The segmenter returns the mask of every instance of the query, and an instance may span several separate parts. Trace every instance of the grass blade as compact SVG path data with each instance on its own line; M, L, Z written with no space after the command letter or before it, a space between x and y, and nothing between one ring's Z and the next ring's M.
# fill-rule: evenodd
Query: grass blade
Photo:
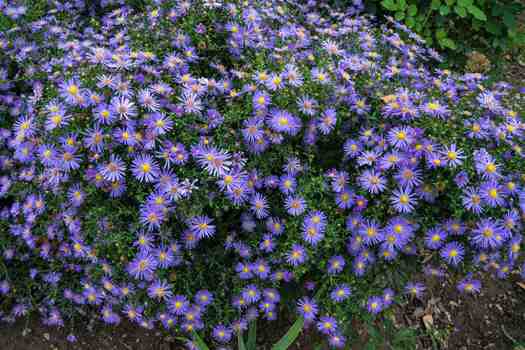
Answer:
M204 341L198 334L197 332L193 331L192 336L193 334L193 338L199 350L210 350L209 348Z
M256 320L254 320L250 322L249 326L248 333L247 350L256 350L256 331L257 327L256 324Z
M287 332L272 348L272 350L287 350L290 345L292 345L299 335L303 328L304 324L304 319L301 315L294 323Z
M247 350L242 333L242 331L239 331L238 334L238 349L241 350Z

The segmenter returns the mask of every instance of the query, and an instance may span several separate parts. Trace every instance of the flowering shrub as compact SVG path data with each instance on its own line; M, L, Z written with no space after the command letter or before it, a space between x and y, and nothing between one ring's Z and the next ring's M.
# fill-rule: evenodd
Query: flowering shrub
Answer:
M403 294L421 298L426 288L417 280L404 284L399 271L413 276L419 269L438 278L450 273L463 275L458 289L476 294L482 287L475 276L483 268L502 278L519 269L525 203L523 95L506 83L488 84L484 75L432 70L431 63L441 57L405 27L393 22L377 28L369 18L335 12L307 3L255 1L239 4L210 1L155 1L144 14L110 1L101 2L107 13L103 17L85 19L74 3L55 4L39 20L23 22L25 7L12 5L3 8L11 27L0 39L2 49L0 143L0 244L3 256L0 274L2 321L12 321L32 310L38 311L45 324L61 326L76 315L93 315L112 325L125 317L147 328L162 327L184 333L202 331L220 344L231 343L235 333L257 317L275 320L279 311L292 304L306 324L314 324L335 348L344 345L351 313L378 315Z

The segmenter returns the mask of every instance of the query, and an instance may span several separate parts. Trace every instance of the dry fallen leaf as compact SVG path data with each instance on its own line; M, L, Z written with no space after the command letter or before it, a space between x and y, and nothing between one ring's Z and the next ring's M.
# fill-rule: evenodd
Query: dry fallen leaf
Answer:
M525 290L525 283L519 282L517 282L517 285L521 287L521 288Z
M431 314L426 314L428 315L424 315L422 319L425 326L427 330L430 330L432 328L433 324L433 318Z

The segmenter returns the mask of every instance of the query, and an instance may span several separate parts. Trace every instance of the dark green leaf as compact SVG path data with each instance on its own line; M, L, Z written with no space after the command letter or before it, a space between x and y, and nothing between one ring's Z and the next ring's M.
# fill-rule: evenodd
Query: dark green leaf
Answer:
M466 8L458 5L457 4L454 8L455 13L459 15L460 17L464 18L468 15L467 14Z
M248 339L247 346L248 350L256 350L256 331L257 329L256 320L254 320L250 322L250 323L248 331Z
M301 315L295 322L287 332L272 348L272 350L287 350L290 345L292 345L299 335L304 325L304 319Z
M473 1L474 0L458 0L458 5L463 7L467 7L471 5L472 5Z
M398 21L402 21L405 17L405 13L400 11L395 13L395 19Z
M431 5L431 9L435 10L439 9L440 5L441 5L441 1L439 0L432 0Z
M516 19L514 15L510 12L506 11L503 16L503 22L506 26L509 29L514 30L516 27Z
M209 348L204 341L198 334L198 333L194 331L192 332L193 338L199 350L209 350Z
M407 11L408 15L412 17L416 15L418 10L417 6L414 4L413 4L409 6Z
M436 31L436 35L435 33L437 39L442 39L446 37L447 35L446 31L442 28L440 28Z
M441 5L439 9L439 13L443 16L447 16L450 12L450 8L446 5Z
M396 3L395 5L394 0L383 0L382 2L381 0L381 5L385 8L390 11L395 11L397 8Z
M481 9L474 5L471 5L467 7L468 12L472 14L475 18L481 21L486 21L487 19L487 18L485 14Z
M455 50L456 49L456 45L455 43L452 39L448 38L444 38L439 41L442 46L450 49Z
M244 337L243 339L242 331L239 331L238 334L238 349L241 350L247 350L247 348L244 342Z

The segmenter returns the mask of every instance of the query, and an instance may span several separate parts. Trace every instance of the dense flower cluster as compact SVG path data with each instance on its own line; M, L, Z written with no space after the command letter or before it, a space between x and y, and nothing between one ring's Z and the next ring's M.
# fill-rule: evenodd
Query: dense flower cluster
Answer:
M420 299L426 290L422 283L392 281L390 271L416 264L428 275L440 278L449 273L464 273L457 289L476 294L482 287L474 274L485 268L501 278L520 270L525 199L525 124L522 118L524 97L507 83L488 84L485 76L430 69L441 57L405 27L392 21L379 28L370 17L356 15L360 2L346 12L337 12L310 1L248 1L241 4L206 1L154 1L145 14L107 0L105 16L87 21L73 3L56 4L38 21L18 25L1 35L0 110L0 241L1 253L0 290L3 321L11 321L36 308L46 324L60 326L80 310L94 312L107 324L117 324L123 316L146 328L161 327L186 332L207 328L217 343L227 344L256 317L275 320L281 304L297 304L297 311L336 347L345 345L349 304L375 315L389 307L399 293ZM25 15L24 6L7 5L1 10L14 22ZM304 286L304 295L282 294L289 284Z

